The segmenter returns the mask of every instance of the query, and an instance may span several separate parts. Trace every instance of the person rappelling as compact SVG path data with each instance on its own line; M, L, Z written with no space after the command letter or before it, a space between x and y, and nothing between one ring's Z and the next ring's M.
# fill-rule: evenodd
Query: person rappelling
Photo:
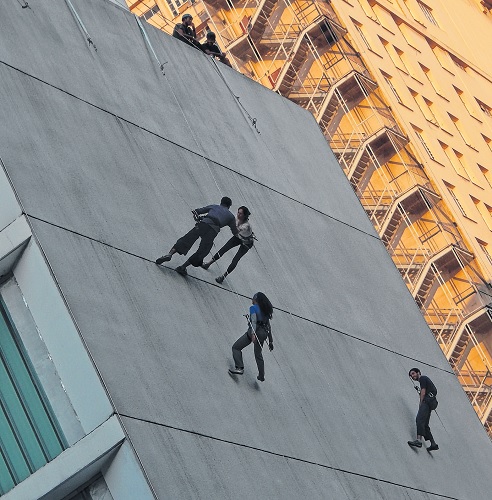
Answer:
M175 253L186 255L198 238L202 238L196 252L184 263L176 268L176 271L183 276L187 275L187 266L191 265L195 267L199 267L203 264L203 260L210 251L213 245L214 240L222 227L229 226L234 236L238 234L238 230L236 226L235 218L229 209L233 203L229 197L223 197L219 205L210 205L192 210L192 213L196 223L195 227L182 237L178 239L169 252L165 255L156 259L155 263L159 265L165 262L170 261Z
M230 368L228 372L232 375L242 375L244 371L243 357L241 351L250 344L254 343L254 352L258 370L258 374L257 378L260 382L265 380L264 362L262 352L264 342L268 337L269 343L269 350L272 351L274 347L270 323L273 313L273 307L269 299L261 292L257 292L252 299L252 305L249 310L249 315L245 315L248 321L248 331L238 339L232 347L232 353L235 365L234 369Z
M236 267L239 261L254 245L254 236L251 225L249 221L249 216L252 214L246 206L242 206L238 208L236 219L236 225L238 230L238 234L232 236L218 252L214 255L210 261L202 264L202 268L207 269L222 256L227 252L235 247L239 246L238 250L231 263L224 274L216 278L217 283L222 283L228 274L230 274Z
M430 418L432 410L436 410L438 403L436 397L437 393L437 389L429 377L422 375L418 368L412 368L409 372L409 377L414 381L419 381L420 388L414 385L418 392L420 397L419 408L416 418L417 434L417 439L413 441L408 441L408 445L415 448L422 448L422 440L430 441L431 445L427 449L427 451L434 451L440 449L435 441L431 432L429 425Z

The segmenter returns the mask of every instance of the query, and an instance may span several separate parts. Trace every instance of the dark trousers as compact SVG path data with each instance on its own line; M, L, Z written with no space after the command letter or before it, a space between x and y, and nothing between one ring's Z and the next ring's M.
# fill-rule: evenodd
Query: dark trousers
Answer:
M433 398L424 398L419 408L416 418L417 431L417 435L423 436L426 441L434 441L429 425L431 411L437 408L438 403L435 397Z
M175 250L182 255L186 255L198 238L201 238L199 246L196 252L192 255L190 257L187 262L195 267L201 266L204 258L205 258L212 248L214 240L218 233L210 225L200 221L196 226L185 235L179 239L177 241L174 246Z
M256 330L256 340L254 343L254 352L260 378L264 378L264 362L262 354L262 346L267 337L267 330L262 326L258 326ZM251 344L252 332L251 328L236 341L232 347L232 352L236 368L244 368L242 353L241 351L250 344Z
M213 257L213 260L216 261L228 251L234 247L239 246L239 248L231 263L227 269L227 274L230 274L236 267L240 259L248 252L249 248L242 244L241 239L236 236L232 236L226 243Z

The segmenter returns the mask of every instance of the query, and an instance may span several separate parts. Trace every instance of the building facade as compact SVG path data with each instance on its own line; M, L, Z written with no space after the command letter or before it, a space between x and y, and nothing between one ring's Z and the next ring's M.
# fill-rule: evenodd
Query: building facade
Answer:
M199 40L211 29L218 35L219 44L239 71L311 111L392 258L486 429L492 432L492 283L492 64L485 49L491 41L492 15L490 3L476 0L456 0L452 2L409 0L334 0L330 2L277 0L242 1L226 0L200 0L196 2L168 0L138 0L127 4L138 17L169 33L185 11L192 13Z

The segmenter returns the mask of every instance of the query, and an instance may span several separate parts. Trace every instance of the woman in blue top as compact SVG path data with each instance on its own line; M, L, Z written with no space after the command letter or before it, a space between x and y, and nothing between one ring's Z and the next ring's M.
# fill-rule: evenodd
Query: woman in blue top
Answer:
M273 312L273 306L264 293L258 291L253 298L249 313L248 324L249 326L248 331L237 340L232 347L232 352L236 369L229 369L229 373L235 375L244 373L244 367L242 355L242 350L251 343L254 343L254 350L258 371L257 379L264 382L264 362L262 354L262 350L263 344L268 336L269 344L269 350L272 351L274 347L270 324Z

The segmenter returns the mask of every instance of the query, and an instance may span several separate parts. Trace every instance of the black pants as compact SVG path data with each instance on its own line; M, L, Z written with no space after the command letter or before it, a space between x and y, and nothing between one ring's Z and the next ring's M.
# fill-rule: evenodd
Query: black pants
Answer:
M416 418L417 431L417 435L423 436L425 440L433 442L433 437L429 425L431 411L436 409L438 405L436 398L424 398L419 408Z
M227 269L227 274L230 274L236 267L239 261L250 249L242 243L241 239L236 236L232 236L220 250L213 256L213 260L216 261L229 250L239 245L239 248L231 263Z
M214 240L218 233L210 225L200 221L196 226L185 235L179 239L177 241L174 246L175 250L182 255L186 255L198 238L201 238L199 246L196 252L188 258L188 263L195 267L201 266L204 258L205 258L212 248Z

